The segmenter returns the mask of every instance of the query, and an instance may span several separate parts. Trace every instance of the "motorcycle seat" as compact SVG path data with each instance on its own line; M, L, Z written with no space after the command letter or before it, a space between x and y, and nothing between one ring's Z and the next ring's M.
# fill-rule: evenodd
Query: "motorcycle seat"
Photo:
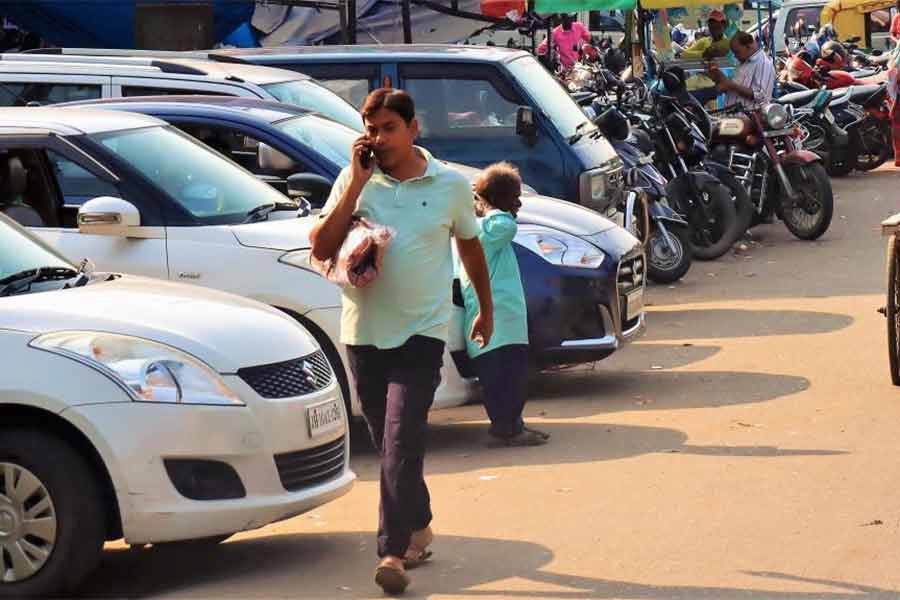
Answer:
M780 104L787 105L791 105L795 107L802 107L812 103L820 91L816 89L809 90L794 92L780 96L776 101Z
M849 100L853 103L862 105L872 98L873 95L886 92L886 88L885 84L873 84L869 85L852 86L849 90Z
M874 76L878 72L873 69L859 69L861 70L851 71L849 74L858 79Z

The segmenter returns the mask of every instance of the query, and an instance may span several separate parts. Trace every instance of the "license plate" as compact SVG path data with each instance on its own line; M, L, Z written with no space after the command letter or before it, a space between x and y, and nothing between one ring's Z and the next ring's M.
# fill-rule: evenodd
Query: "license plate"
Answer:
M643 288L640 288L631 292L626 295L626 320L630 321L638 317L643 311L644 306L643 299Z
M338 400L330 400L325 402L311 406L307 408L307 418L309 426L310 437L313 438L338 428L342 425L342 414Z

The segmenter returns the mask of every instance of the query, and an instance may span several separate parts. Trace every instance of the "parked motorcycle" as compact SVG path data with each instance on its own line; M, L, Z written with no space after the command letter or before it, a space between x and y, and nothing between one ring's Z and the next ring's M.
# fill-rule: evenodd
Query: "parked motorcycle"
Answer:
M691 268L693 252L691 228L687 221L670 207L666 198L666 179L653 164L653 159L638 148L636 139L631 135L628 117L613 106L595 118L595 124L611 143L624 163L626 185L631 191L624 198L618 209L623 215L623 225L644 243L647 259L647 275L655 283L670 283L682 278Z
M744 183L756 208L757 220L762 221L773 215L781 219L792 234L801 239L815 240L827 231L833 216L833 195L830 181L819 156L813 152L796 147L795 141L802 133L793 117L791 109L779 103L770 103L761 109L748 111L738 116L723 118L716 123L713 134L713 155L733 170L737 178Z

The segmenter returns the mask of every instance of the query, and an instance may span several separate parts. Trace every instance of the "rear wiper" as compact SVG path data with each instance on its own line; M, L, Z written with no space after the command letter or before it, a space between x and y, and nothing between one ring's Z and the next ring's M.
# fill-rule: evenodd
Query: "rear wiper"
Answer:
M248 212L246 217L243 223L251 223L259 221L266 220L271 212L286 210L298 211L301 206L297 203L286 201L278 201L280 202L269 203L258 206Z
M573 145L579 141L584 136L580 132L581 129L589 125L589 122L586 120L580 123L576 128L575 132L568 140L570 145Z
M25 291L29 290L33 283L44 281L68 279L78 275L78 271L68 267L63 267L47 266L24 270L10 275L0 280L0 297L8 296Z

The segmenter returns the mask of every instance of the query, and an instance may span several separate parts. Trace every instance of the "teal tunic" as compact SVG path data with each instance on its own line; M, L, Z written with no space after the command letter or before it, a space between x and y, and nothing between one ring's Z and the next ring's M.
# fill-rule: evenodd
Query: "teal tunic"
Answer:
M465 331L468 355L473 358L500 347L515 344L528 344L527 312L524 292L515 252L512 245L517 229L516 221L511 214L495 209L479 220L480 230L478 237L483 247L489 272L494 306L494 333L490 342L485 348L479 348L477 343L467 338L479 309L476 293L464 270L460 268L460 279L465 307Z

